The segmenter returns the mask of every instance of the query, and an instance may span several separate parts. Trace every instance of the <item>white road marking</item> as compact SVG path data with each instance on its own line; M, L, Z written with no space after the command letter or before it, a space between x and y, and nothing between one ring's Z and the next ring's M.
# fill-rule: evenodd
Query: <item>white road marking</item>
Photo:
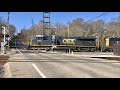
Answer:
M21 51L16 48L17 51L21 54L23 53L21 52L19 52Z
M33 66L37 71L43 78L47 78L37 67L35 64L32 64Z

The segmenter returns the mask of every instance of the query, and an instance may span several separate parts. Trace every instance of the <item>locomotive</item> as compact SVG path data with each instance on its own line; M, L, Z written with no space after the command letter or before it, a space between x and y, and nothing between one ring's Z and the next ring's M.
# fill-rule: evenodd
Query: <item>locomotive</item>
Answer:
M50 36L36 35L36 37L30 41L30 45L29 43L28 49L34 49L32 50L38 49L42 49L49 50L54 48L55 49L66 50L70 49L76 51L96 51L97 49L96 42L96 38L94 37L66 37L54 36Z

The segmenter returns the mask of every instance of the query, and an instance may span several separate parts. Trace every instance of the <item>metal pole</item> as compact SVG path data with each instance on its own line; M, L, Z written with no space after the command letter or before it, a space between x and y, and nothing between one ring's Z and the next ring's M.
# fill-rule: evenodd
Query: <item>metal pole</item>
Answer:
M55 35L57 36L57 28L56 26L56 31ZM57 44L57 40L55 38L56 46Z
M15 46L17 49L16 44L16 36L15 39Z
M9 18L10 12L8 12L8 32L9 30ZM8 50L9 48L9 39L8 41Z
M69 36L69 24L68 26L68 38ZM69 55L70 53L70 47L69 49Z
M29 32L29 46L30 44L30 30Z
M117 46L119 42L117 40Z
M3 54L5 54L5 46L3 46ZM5 42L5 34L4 35L4 44ZM4 27L4 31L5 33L5 28Z
M70 53L70 47L69 49L69 55Z
M32 32L34 38L34 22L32 17Z
M5 41L5 34L4 35L4 43ZM4 31L5 32L5 28Z
M2 26L4 30L3 31L4 36L2 46L1 44L2 47L1 48L3 52L4 55L5 53L5 29L7 29L3 26Z
M51 46L52 49L52 53L53 51L53 41L52 44L52 48Z
M69 36L69 24L68 26L68 38Z
M42 40L44 40L44 11L43 13L43 21L42 22L43 26L42 24L43 28L43 33L42 31L43 35Z

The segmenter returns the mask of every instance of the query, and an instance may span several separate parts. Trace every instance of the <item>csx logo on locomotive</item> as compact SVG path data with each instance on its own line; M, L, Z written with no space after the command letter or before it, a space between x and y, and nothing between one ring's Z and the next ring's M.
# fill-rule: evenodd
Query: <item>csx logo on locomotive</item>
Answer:
M63 44L75 44L75 39L64 39L62 40Z

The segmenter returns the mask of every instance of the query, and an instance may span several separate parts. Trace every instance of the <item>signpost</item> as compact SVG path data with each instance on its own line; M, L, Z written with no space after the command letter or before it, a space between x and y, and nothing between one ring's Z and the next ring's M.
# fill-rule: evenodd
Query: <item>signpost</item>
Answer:
M54 46L55 39L55 35L52 35L52 52L54 48L56 48L55 44Z
M5 35L6 37L6 27L2 26L3 27L3 31L2 32L4 36L3 41L2 43L1 41L1 54L5 54L5 46L7 43Z

